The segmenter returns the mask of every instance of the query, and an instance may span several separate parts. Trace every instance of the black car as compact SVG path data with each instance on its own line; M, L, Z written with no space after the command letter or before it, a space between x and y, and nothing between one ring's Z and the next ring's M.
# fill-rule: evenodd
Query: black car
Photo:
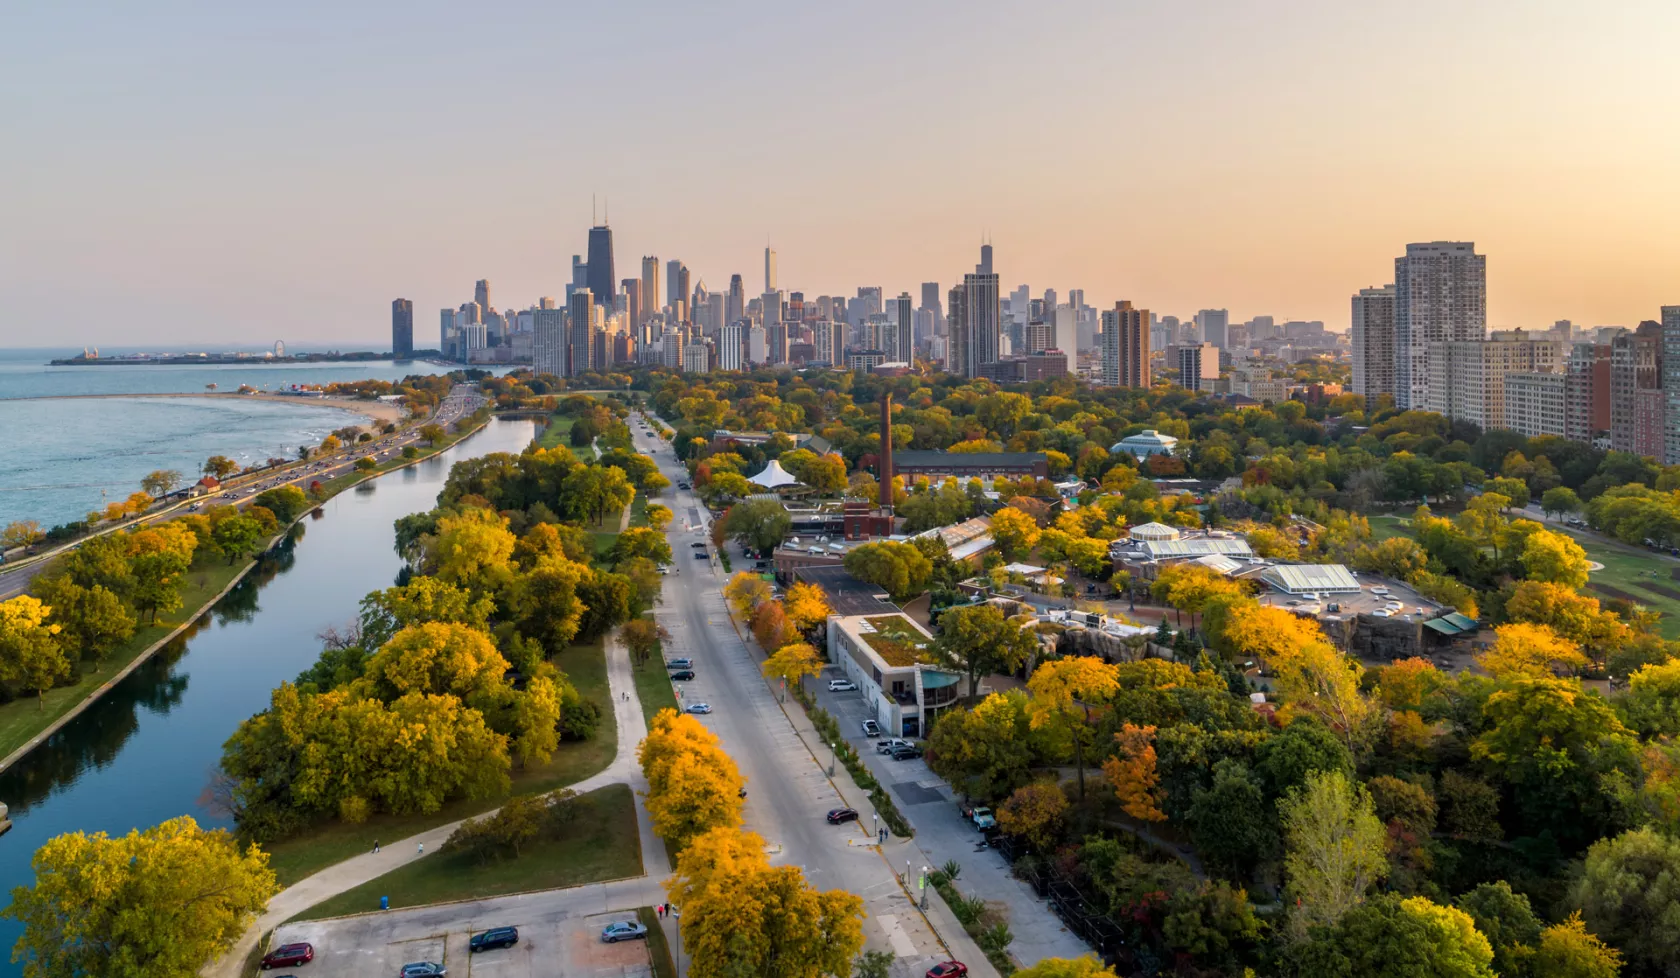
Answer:
M691 681L695 679L695 672L692 670L681 670L670 673L669 678L673 681Z
M700 549L704 549L706 546L706 544L702 542L691 542L691 548Z
M913 745L903 745L894 748L891 753L892 760L900 760L918 758L922 756L922 749Z
M709 554L705 551L698 551L694 553L695 559L704 560L709 559Z
M826 815L826 819L829 824L841 824L846 822L858 820L859 814L855 809L849 808L839 808L828 811Z
M502 927L492 929L473 936L469 943L469 952L477 952L492 949L510 947L517 944L519 939L517 927Z

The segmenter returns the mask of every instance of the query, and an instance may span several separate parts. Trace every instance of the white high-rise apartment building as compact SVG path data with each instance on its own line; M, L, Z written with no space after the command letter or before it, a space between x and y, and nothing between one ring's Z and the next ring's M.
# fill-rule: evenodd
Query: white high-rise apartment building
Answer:
M1438 344L1485 340L1486 336L1486 256L1475 254L1473 242L1431 242L1407 244L1406 255L1395 259L1395 394L1397 406L1403 409L1425 409L1431 399L1431 348Z
M682 370L686 373L709 373L709 351L705 343L696 343L685 345L682 356Z
M1229 314L1227 309L1203 309L1197 313L1195 320L1199 328L1198 342L1209 343L1223 350L1227 345L1228 339Z
M1367 410L1374 408L1378 395L1395 393L1395 340L1394 325L1396 290L1394 284L1378 288L1365 288L1352 297L1352 313L1350 334L1352 349L1352 392L1366 397Z
M1505 382L1507 375L1521 373L1561 373L1563 344L1554 340L1532 340L1524 330L1497 331L1491 340L1446 342L1433 345L1429 352L1428 400L1413 407L1474 423L1485 430L1510 428L1505 413L1506 405Z
M724 326L718 333L718 346L717 369L728 371L743 370L744 358L744 339L745 327L737 323Z
M533 311L533 339L532 350L535 374L549 374L559 377L565 375L565 311L554 308L541 308Z
M766 330L761 326L755 325L748 330L747 357L748 361L755 365L762 365L768 363L768 347Z

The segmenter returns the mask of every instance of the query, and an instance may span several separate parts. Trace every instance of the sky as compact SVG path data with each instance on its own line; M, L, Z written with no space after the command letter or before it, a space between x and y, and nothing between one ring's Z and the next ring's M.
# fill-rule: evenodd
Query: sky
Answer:
M750 294L762 289L762 247L778 248L782 289L851 296L861 284L896 292L960 279L989 235L1006 292L1023 283L1187 317L1204 306L1347 326L1351 293L1388 282L1407 241L1472 240L1488 258L1489 326L1633 325L1680 301L1680 89L1672 70L1680 7L1670 0L1430 2L1039 2L666 3L92 3L71 1L0 8L0 346L174 343L388 344L390 299L413 299L418 338L433 335L439 308L471 300L474 280L488 277L499 309L563 295L572 253L584 254L593 198L607 201L621 279L637 275L642 254L681 259L714 290L741 272Z

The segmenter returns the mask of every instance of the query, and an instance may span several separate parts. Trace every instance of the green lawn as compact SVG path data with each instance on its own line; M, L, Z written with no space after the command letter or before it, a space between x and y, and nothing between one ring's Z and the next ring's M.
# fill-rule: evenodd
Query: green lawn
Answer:
M1400 536L1412 537L1412 532L1409 519L1390 515L1370 516L1368 520L1374 539L1377 542Z
M335 821L324 823L303 834L270 844L271 864L283 886L294 883L330 865L370 850L375 840L387 843L425 830L499 807L504 797L454 802L429 815L394 816L380 815L354 825ZM570 647L552 659L584 696L595 701L601 707L602 721L593 740L563 743L548 764L513 772L511 794L534 794L576 783L605 769L617 754L617 738L603 646L598 642Z
M1590 559L1604 564L1604 569L1590 572L1588 590L1598 597L1627 597L1662 615L1658 631L1667 639L1680 639L1680 600L1674 596L1680 592L1680 581L1672 577L1676 563L1667 557L1609 542L1601 537L1548 523L1548 528L1567 533L1579 543Z
M629 786L615 783L578 797L579 809L564 838L540 841L524 848L517 858L482 863L467 853L440 853L413 862L331 898L303 912L297 919L316 919L378 909L380 896L389 896L392 909L566 887L637 876L643 873L634 797Z
M578 458L586 461L594 458L594 451L591 445L571 446L569 439L570 430L577 417L557 413L551 415L547 423L538 434L535 443L537 447L546 449L563 446L569 448Z
M114 651L100 664L85 663L79 682L49 690L41 700L28 696L0 706L0 758L9 755L90 696L153 644L162 639L181 624L199 615L205 604L231 582L252 560L239 561L232 564L218 557L196 560L187 574L180 607L175 613L160 614L157 623L138 626L130 641Z
M656 912L653 907L641 907L637 910L639 922L648 928L648 950L654 978L677 978L677 973L670 949Z
M663 708L679 709L672 684L663 665L662 651L656 653L645 665L632 669L635 685L644 716L650 725L653 717Z

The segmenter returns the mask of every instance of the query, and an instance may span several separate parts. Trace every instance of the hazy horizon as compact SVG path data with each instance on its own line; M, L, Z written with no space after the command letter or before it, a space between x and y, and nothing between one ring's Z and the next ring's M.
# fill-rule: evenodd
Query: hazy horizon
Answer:
M738 272L757 295L765 243L778 248L782 289L851 296L861 284L918 296L923 280L948 286L973 266L982 234L992 239L1003 288L1079 289L1099 308L1120 299L1186 319L1204 306L1347 327L1350 294L1388 281L1408 241L1471 240L1488 259L1489 326L1633 325L1680 301L1680 182L1673 179L1680 100L1658 41L1680 29L1680 7L1651 0L1611 6L1504 0L1475 5L1227 4L1214 13L1197 7L1074 2L1020 9L1000 3L852 4L831 8L735 0L711 7L302 5L258 9L165 3L97 10L38 4L9 12L0 69L0 119L16 150L0 160L0 347L48 334L61 345L349 346L387 333L391 298L414 300L417 347L436 335L437 309L470 300L475 278L491 279L495 306L508 310L564 294L572 254L583 254L593 195L611 208L618 279L638 276L642 254L681 259L715 291Z

